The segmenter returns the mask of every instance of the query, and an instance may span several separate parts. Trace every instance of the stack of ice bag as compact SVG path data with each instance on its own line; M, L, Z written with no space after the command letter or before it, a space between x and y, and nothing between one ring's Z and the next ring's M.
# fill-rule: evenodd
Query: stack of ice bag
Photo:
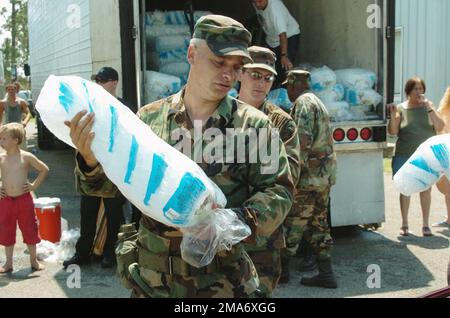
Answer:
M183 11L155 11L146 13L145 21L148 69L153 72L145 72L145 80L146 102L149 103L154 101L171 95L178 91L186 83L190 67L187 58L187 52L191 37L190 28ZM210 13L203 11L194 12L194 23L201 17Z
M342 85L337 83L337 78L335 72L327 66L320 67L311 67L310 71L311 75L311 88L314 93L325 105L334 121L347 121L358 117L350 111L348 102L344 101L345 89Z
M280 107L286 111L289 111L292 107L292 103L289 98L287 91L285 88L278 88L280 89L272 90L268 95L268 100L274 104Z
M341 69L343 70L336 70L337 82L345 88L345 99L349 104L351 106L376 106L383 101L383 97L373 89L377 83L377 77L375 73L369 70L359 69Z
M366 117L364 111L368 111L370 107L378 105L382 101L383 97L373 89L377 81L376 74L372 71L360 69L344 69L335 71L324 65L323 67L311 68L311 89L322 101L325 105L334 121L351 121L364 120Z

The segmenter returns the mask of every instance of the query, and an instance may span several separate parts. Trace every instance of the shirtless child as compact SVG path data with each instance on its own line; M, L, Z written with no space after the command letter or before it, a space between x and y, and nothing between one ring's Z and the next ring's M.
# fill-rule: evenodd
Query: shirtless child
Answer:
M24 137L24 133L23 125L16 123L11 123L0 127L0 145L6 152L0 153L0 164L2 184L0 192L0 245L5 246L6 262L4 266L0 268L0 273L11 273L13 270L13 251L16 240L16 228L18 224L23 236L24 242L27 246L30 254L31 269L37 271L45 268L37 262L36 246L40 241L32 196L30 193L38 188L48 175L49 170L47 166L33 155L20 149L20 145ZM37 179L32 183L28 183L28 173L31 167L39 172Z

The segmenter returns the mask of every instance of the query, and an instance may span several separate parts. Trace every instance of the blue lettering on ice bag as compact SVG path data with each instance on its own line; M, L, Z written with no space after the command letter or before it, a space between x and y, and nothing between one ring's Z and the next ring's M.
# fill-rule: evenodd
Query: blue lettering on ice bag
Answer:
M436 171L431 168L428 164L423 157L419 157L416 159L411 161L410 164L415 166L420 169L434 175L437 178L441 177L440 176L439 172Z
M148 206L152 195L156 193L161 184L168 166L168 165L160 155L154 154L153 157L153 161L151 169L151 173L149 181L147 188L146 195L144 201L144 205Z
M166 205L163 210L164 215L170 222L176 225L182 225L186 224L190 215L193 211L194 205L199 196L206 190L206 187L201 180L195 177L190 173L186 173L183 177L178 188Z
M86 84L86 81L82 81L82 86L83 84L85 91L86 89L86 98L88 102L89 107L89 111L92 113L94 112L94 108L92 106L91 98L89 94L89 91Z
M346 100L350 105L351 106L356 106L360 103L359 98L356 90L352 89L348 89L346 93Z
M59 100L60 104L68 114L70 109L73 105L74 101L74 95L72 89L66 84L62 82L60 84L59 92L60 90Z
M132 137L132 141L129 158L127 171L126 176L124 180L124 183L129 184L131 184L131 178L134 171L136 167L137 159L137 155L139 148L139 146L136 139L134 135Z
M447 146L444 144L439 144L437 145L431 146L431 148L433 152L434 155L439 162L443 169L448 169L450 164L449 161L449 152Z
M414 177L414 181L415 180L421 184L422 186L427 187L431 185L422 180L417 177Z
M115 139L116 132L117 126L118 117L116 108L114 106L110 105L111 117L110 137L110 139L109 152L112 153L114 149Z
M86 97L88 102L89 108L89 109L91 113L94 112L93 107L91 102L90 97L89 91L86 84L86 81L82 81L82 85L84 86L86 93Z

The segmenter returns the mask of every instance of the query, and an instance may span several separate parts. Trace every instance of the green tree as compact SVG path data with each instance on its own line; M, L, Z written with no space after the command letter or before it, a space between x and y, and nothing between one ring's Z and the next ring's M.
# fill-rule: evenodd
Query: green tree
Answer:
M29 55L28 27L27 6L27 0L9 0L10 3L8 8L1 8L0 13L7 21L0 28L0 32L8 31L10 35L4 42L1 48L4 57L5 81L12 81L12 73L13 67L22 68L25 63L27 63ZM27 80L18 78L20 81L25 84Z

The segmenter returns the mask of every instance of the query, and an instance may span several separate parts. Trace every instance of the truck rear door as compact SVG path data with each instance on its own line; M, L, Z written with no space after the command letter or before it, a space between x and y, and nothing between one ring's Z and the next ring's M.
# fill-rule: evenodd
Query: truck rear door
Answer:
M140 1L138 0L119 0L120 19L121 41L122 67L123 77L122 85L124 98L136 111L142 106L141 89L142 83L141 76L142 72L141 59L141 30Z

